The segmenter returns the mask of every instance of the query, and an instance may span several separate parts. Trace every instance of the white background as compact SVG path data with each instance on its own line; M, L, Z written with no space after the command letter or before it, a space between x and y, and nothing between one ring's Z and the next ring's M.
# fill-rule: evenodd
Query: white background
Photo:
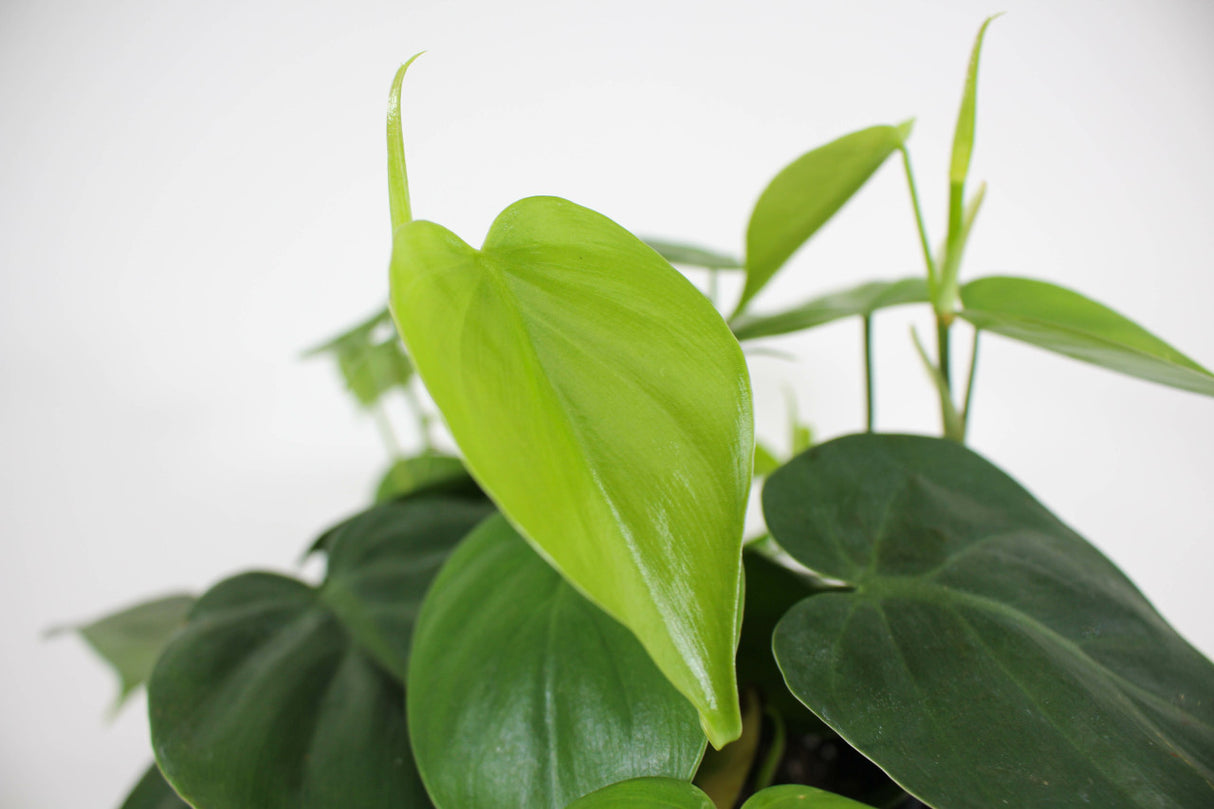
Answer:
M946 163L968 49L982 17L1001 8L970 2L437 2L67 2L4 0L0 8L0 646L0 807L115 807L150 757L141 697L107 725L113 683L75 638L42 642L40 631L168 590L201 590L229 573L253 567L287 570L316 531L362 504L386 456L370 419L354 412L327 364L298 361L300 350L382 305L388 245L383 120L387 86L398 63L425 48L405 87L406 128L415 210L477 243L500 208L531 193L560 194L605 213L631 229L739 252L750 205L776 170L809 148L856 128L918 116L911 147L934 239L943 237ZM1082 291L1133 317L1206 365L1214 364L1212 247L1214 8L1206 2L1009 2L986 38L973 175L991 185L967 258L966 274L1009 273L1046 278ZM1138 382L990 337L984 343L971 441L1116 560L1190 641L1211 654L1214 400ZM864 279L919 273L920 259L900 169L893 160L755 303L760 311ZM858 326L848 322L775 343L799 361L757 358L753 365L761 434L780 445L786 385L823 438L861 426ZM908 325L925 319L899 311L878 319L879 428L934 431L934 398L909 346Z

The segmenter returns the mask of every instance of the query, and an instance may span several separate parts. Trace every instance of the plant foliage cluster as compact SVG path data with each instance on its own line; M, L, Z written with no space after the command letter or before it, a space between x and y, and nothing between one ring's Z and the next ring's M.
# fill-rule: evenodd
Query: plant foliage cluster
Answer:
M639 239L602 215L562 199L534 196L507 207L477 249L438 224L412 219L400 126L401 67L391 89L388 123L392 250L390 308L315 350L334 359L355 399L384 422L385 394L402 390L412 403L424 445L413 455L399 449L369 508L320 535L309 551L328 560L320 585L262 572L238 574L198 597L176 596L143 604L82 628L83 636L120 671L123 695L146 680L155 760L125 808L634 809L1077 806L1197 809L1214 805L1214 666L1171 629L1115 566L996 467L964 446L980 334L988 332L1183 390L1214 396L1212 373L1126 318L1072 290L1017 276L961 280L962 258L985 188L968 189L979 54L986 21L972 50L953 146L946 236L936 249L926 233L907 147L910 122L853 132L797 158L774 178L752 210L743 260L688 246ZM846 318L863 323L869 396L868 431L812 446L807 428L796 427L791 460L755 444L745 343ZM921 240L924 276L864 283L773 313L752 310L766 284L889 158L901 160ZM913 336L940 401L943 438L873 432L871 321L884 307L928 305L937 326L932 349ZM458 457L436 451L418 387L424 385L461 452ZM752 480L760 480L767 534L743 541L744 517ZM715 305L717 274L741 272L742 294L728 318ZM950 352L956 334L970 337L967 376L955 377ZM705 295L672 265L707 270L712 294Z

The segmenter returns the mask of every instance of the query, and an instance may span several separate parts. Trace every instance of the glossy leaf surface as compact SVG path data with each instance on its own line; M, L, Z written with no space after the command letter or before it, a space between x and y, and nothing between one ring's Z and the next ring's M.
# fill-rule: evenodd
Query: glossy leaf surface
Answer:
M439 809L560 809L583 795L622 779L651 775L690 778L706 745L693 708L665 679L633 635L569 586L500 515L484 523L458 548L435 581L418 620L409 677L409 724L419 769Z
M743 262L735 257L702 247L647 237L643 241L672 264L716 270L743 269Z
M119 679L119 693L115 706L120 706L133 691L147 680L164 646L174 632L182 626L195 600L193 595L175 594L135 605L82 626L74 628L97 654L113 668Z
M865 283L852 288L818 297L782 312L764 315L742 315L731 324L736 337L741 340L791 333L812 328L844 318L856 316L868 316L881 309L898 305L929 302L927 283L922 278L909 278L896 281L880 281Z
M627 780L605 787L570 804L568 809L716 809L707 795L688 782L669 778L650 777Z
M717 312L698 290L639 240L603 216L558 198L536 197L516 202L498 217L480 251L434 223L417 221L397 229L392 262L392 311L419 372L450 428L474 477L524 535L571 583L636 634L663 672L699 710L709 736L717 747L736 737L741 728L732 663L739 603L740 546L753 454L753 423L749 378L740 348Z
M1042 281L1011 277L989 277L973 281L963 287L961 316L978 328L1129 375L1205 395L1214 395L1214 375L1191 359L1122 315L1076 292Z
M317 809L334 806L403 809L429 806L408 745L401 676L405 670L414 616L431 579L456 542L492 508L481 500L418 499L386 503L351 519L329 532L329 574L319 590L285 577L264 573L245 574L220 583L198 601L187 625L166 648L149 683L149 710L155 755L169 782L197 809Z
M119 809L190 809L189 805L183 801L165 780L155 762L149 767Z
M734 809L754 765L762 732L763 706L756 691L744 692L742 698L743 732L739 738L719 750L707 749L692 782L707 794L718 809Z
M810 238L856 193L881 165L905 140L910 130L910 123L899 126L877 126L849 134L805 154L780 171L760 196L752 213L747 232L746 283L736 310L742 311L755 294L768 282L800 246Z
M186 629L166 649L149 683L149 710L153 744L159 766L178 793L197 809L320 809L339 805L389 809L429 806L413 764L405 728L403 686L356 646L336 617L307 585L278 575L252 573L225 580L201 598Z
M870 806L836 794L808 786L790 784L768 787L751 796L743 805L742 809L873 809Z
M320 594L327 606L336 612L357 643L398 679L404 682L414 622L429 584L458 542L494 511L491 503L481 499L421 498L382 504L355 517L335 529L330 542L328 572Z
M775 631L775 653L790 688L811 709L911 793L937 809L965 809L1003 805L1058 809L1082 806L1191 808L1209 806L1214 794L1214 666L1176 634L1111 563L990 463L954 442L911 436L864 435L838 439L801 455L770 478L764 492L764 513L775 538L802 563L855 589L811 596L788 612Z

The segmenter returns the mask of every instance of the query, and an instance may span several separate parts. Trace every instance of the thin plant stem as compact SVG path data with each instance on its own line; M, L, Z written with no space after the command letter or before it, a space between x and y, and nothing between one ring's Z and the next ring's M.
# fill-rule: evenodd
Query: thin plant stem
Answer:
M929 287L934 305L936 296L935 291L938 281L938 272L936 263L933 257L918 195L917 188L910 160L909 151L903 144L900 148L902 155L904 168L921 245L927 270Z
M874 380L872 346L872 314L863 316L863 334L865 377L866 413L865 421L866 431L871 434L874 430L875 411L874 404Z
M962 435L963 439L968 428L971 411L971 405L979 353L979 344L980 330L975 329L974 334L968 375L961 418L963 431Z
M372 413L383 440L392 458L396 459L403 456L402 448L381 401L377 400L371 408Z
M773 732L771 744L755 775L754 788L756 792L770 786L785 752L786 746L786 730L784 721L780 714L767 705L764 714L771 720Z
M432 419L424 409L420 400L412 384L408 384L404 386L405 396L417 422L420 439L425 453L431 453L434 449L433 441L430 433Z

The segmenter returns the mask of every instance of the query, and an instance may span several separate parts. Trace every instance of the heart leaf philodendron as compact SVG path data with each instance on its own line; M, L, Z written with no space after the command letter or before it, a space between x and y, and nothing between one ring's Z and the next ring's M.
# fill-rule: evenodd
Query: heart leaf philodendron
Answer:
M733 662L740 613L741 539L753 457L753 420L749 377L740 347L711 303L652 248L601 214L555 197L532 197L513 204L498 216L479 251L436 223L409 219L398 100L402 69L394 83L389 118L390 172L394 231L390 296L392 313L418 373L442 414L473 476L527 541L577 589L634 633L668 679L697 707L708 738L717 748L739 736L741 724Z
M1007 804L1047 809L1081 806L1199 809L1214 803L1214 666L1173 631L1117 568L994 466L954 442L914 436L862 435L838 439L805 452L770 477L763 493L764 513L774 538L799 562L848 588L811 596L787 612L773 635L776 657L792 693L907 790L936 809L976 809Z
M501 516L484 523L462 542L436 579L419 615L408 680L408 721L418 768L438 809L563 809L573 800L616 781L639 776L664 776L687 779L694 773L706 743L695 710L663 676L631 633L586 599L549 566Z
M570 804L568 809L718 809L704 792L685 782L659 777L650 777L627 780L605 787ZM762 789L746 800L740 809L873 809L867 804L863 804L845 797L809 786L786 784Z
M329 573L319 589L274 573L247 573L223 581L200 598L186 623L161 654L148 685L152 739L157 761L169 784L196 809L325 809L339 805L370 809L428 809L431 805L414 766L406 728L404 684L413 621L426 588L453 546L493 509L484 499L418 498L379 505L328 532Z

